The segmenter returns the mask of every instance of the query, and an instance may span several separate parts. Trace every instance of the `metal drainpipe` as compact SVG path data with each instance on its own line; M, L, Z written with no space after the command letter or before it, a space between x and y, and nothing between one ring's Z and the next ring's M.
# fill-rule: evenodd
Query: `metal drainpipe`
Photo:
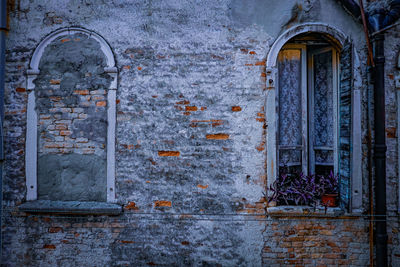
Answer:
M5 80L5 41L7 29L7 14L6 10L7 6L6 0L0 0L0 229L2 229L2 220L3 214L2 210L3 206L2 200L3 198L2 194L3 188L2 190L3 178L3 164L4 160L3 143L3 129L4 107L4 102ZM2 257L2 236L0 233L0 261Z
M376 265L379 266L386 267L388 263L387 258L387 243L386 206L386 157L385 122L385 97L384 74L384 65L385 61L384 50L384 34L382 33L375 36L374 41L374 57L375 61L374 76L374 119L375 141L374 149L375 177L375 186L374 190L375 194L375 220L376 218L375 227L376 257Z
M386 181L386 149L387 151L385 136L386 132L385 125L385 95L384 66L385 62L384 47L384 30L399 19L400 15L400 0L392 0L390 7L390 11L385 14L379 10L369 18L369 29L374 32L371 36L374 36L374 57L375 61L374 74L374 117L375 139L374 151L375 177L374 181L375 185L374 191L375 195L375 234L374 236L376 244L376 265L385 267L388 266L387 242L388 238L387 233L387 224Z
M373 65L374 79L374 123L375 137L374 154L375 174L374 181L375 185L374 189L375 199L375 226L374 237L376 244L376 266L383 267L387 267L388 262L387 257L387 246L386 203L386 156L385 123L385 97L384 74L384 65L385 61L384 50L384 33L378 33L374 39L374 58L369 61ZM369 24L368 29L374 32L392 23L398 19L400 15L400 0L393 0L391 4L391 11L386 14L379 11L368 19ZM355 17L359 14L355 7L356 5L353 0L339 0ZM360 1L359 11L363 13L362 1ZM365 20L363 16L364 25L365 27ZM367 37L368 42L368 33L366 33Z

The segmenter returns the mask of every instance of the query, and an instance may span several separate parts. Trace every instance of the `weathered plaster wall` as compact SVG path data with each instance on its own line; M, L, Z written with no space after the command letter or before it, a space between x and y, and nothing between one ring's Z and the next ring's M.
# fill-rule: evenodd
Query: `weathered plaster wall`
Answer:
M284 30L302 22L316 22L325 23L340 30L353 40L357 41L355 45L359 48L363 47L365 42L357 42L364 41L364 36L359 23L349 15L346 14L343 9L336 1L326 0L305 0L293 1L289 0L275 1L266 1L258 0L248 3L238 0L233 0L229 5L231 17L234 24L241 27L248 27L255 24L260 26L274 38L278 37ZM272 12L270 11L279 11L280 12Z
M396 88L395 83L396 76L400 75L400 70L397 66L400 50L400 27L397 26L387 32L385 40L385 55L386 59L385 66L385 79L386 123L386 142L387 146L386 159L386 175L387 207L389 218L389 225L388 229L389 237L389 255L391 255L392 265L396 266L400 265L400 235L399 230L400 220L398 216L400 210L399 185L400 176L399 173L399 163L398 159L399 155L399 137L398 130L399 117L398 106L400 105L399 100L399 88Z
M268 245L274 253L286 253L275 242L286 234L279 230L280 221L264 215L264 206L266 154L265 96L267 92L265 81L265 60L270 47L279 34L289 26L308 21L317 21L330 24L353 38L362 65L365 61L362 28L332 0L299 1L297 5L290 1L257 1L244 5L238 1L110 1L100 4L96 1L70 1L46 2L21 1L11 14L10 31L7 41L6 125L6 162L4 182L5 213L3 235L3 262L9 265L115 265L191 265L254 266L280 264L270 255L262 255ZM55 29L78 25L96 32L106 39L114 51L119 72L119 82L117 94L116 171L116 200L125 207L124 215L114 217L59 217L50 215L36 216L16 212L16 206L25 201L24 149L26 125L26 106L27 100L25 74L32 53L39 41ZM332 237L344 230L351 240L353 232L360 233L353 242L361 244L362 250L353 255L363 255L354 264L364 265L368 262L364 229L356 219L350 222L347 231L338 226L337 231L323 221L309 236L323 236L323 230L332 230ZM330 254L350 260L353 246L344 247ZM305 223L294 219L289 226L294 228ZM295 258L310 252L306 250L295 254ZM325 249L318 257L324 258ZM90 94L77 94L78 98ZM344 239L341 244L353 241Z

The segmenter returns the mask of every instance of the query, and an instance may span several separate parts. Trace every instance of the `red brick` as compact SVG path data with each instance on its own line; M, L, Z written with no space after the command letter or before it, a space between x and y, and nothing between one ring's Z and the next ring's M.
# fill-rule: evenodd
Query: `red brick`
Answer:
M171 207L172 205L171 201L161 200L156 201L154 203L154 207Z
M55 128L55 129L60 130L67 130L68 127L64 124L57 124Z
M390 127L386 128L386 130L387 138L396 138L396 132L397 128L395 127Z
M85 89L83 90L74 90L74 94L85 95L89 95L89 90Z
M207 139L216 140L225 140L229 138L229 135L227 134L221 133L217 133L219 134L207 134L206 137Z
M124 244L130 244L134 243L134 241L128 240L121 240L120 242Z
M185 109L187 111L196 111L199 109L195 106L186 106Z
M54 233L63 232L63 229L60 227L52 227L48 229L49 233Z
M107 102L105 101L98 101L97 103L96 101L96 106L101 107L105 107L107 104Z
M173 156L178 157L180 156L180 152L178 151L158 151L158 155L161 156Z
M176 104L181 105L188 105L190 102L187 100L181 100L183 101L176 102Z
M128 202L128 203L124 208L127 210L138 210L139 208L137 207L135 202L131 201L132 202Z
M71 133L73 132L69 131L62 130L61 132L60 130L60 135L63 136L67 136L73 134Z
M56 85L60 84L61 80L59 80L51 79L50 82L50 84L55 85Z
M232 106L231 109L233 112L239 112L243 109L239 106Z

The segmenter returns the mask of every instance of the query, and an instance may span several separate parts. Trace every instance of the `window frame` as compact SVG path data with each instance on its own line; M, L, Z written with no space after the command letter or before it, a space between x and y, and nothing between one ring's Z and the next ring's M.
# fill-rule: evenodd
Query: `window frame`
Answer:
M277 62L278 54L281 49L288 41L294 37L304 33L317 33L326 36L337 48L340 53L340 58L346 44L354 44L353 40L336 27L320 22L308 22L295 25L287 29L277 36L273 42L266 57L265 83L266 82L265 98L266 138L266 171L267 182L266 187L268 197L274 193L269 189L276 180L276 166L277 162L276 147L276 105L275 96L277 89L278 78L277 75ZM363 85L360 60L355 46L351 45L351 52L352 56L351 63L351 68L353 72L353 81L352 98L351 102L352 108L351 116L352 120L351 131L352 142L351 161L350 201L349 212L354 213L363 212L363 172L362 167L363 163L362 154L362 133L361 120L362 108L361 104ZM337 72L341 73L340 65Z
M301 118L302 138L302 161L301 168L303 173L308 174L315 174L315 160L314 153L312 153L314 147L313 143L314 137L312 133L314 125L314 79L314 55L332 51L332 64L333 114L334 143L333 147L334 167L334 173L338 173L338 139L339 135L338 128L338 120L339 116L338 105L339 97L338 99L339 71L339 52L332 46L310 50L307 44L296 44L288 43L281 48L278 55L278 60L283 50L300 50L301 78L300 84L301 88L301 106L302 114ZM276 114L276 136L277 140L276 145L276 154L277 162L275 171L279 176L279 169L280 165L279 152L282 149L279 144L280 137L279 122L279 96L279 78L276 84L278 89L275 96ZM276 77L280 77L279 69Z
M283 46L279 52L286 50L300 50L301 78L300 84L301 86L301 104L302 114L301 118L302 138L302 159L308 159L308 145L306 144L308 128L307 127L308 102L307 95L307 87L307 76L304 75L305 71L307 68L307 58L306 45L300 44L287 44ZM277 118L276 121L276 135L277 139L276 146L276 155L277 161L276 168L276 172L279 176L279 150L281 149L279 143L280 138L279 119L280 108L279 103L280 96L279 95L279 81L278 79L275 101ZM304 173L308 173L308 162L307 160L301 164L302 172ZM279 76L279 69L278 71L278 78ZM279 58L280 52L277 57Z
M315 174L315 161L314 157L315 153L311 153L314 148L313 142L314 140L314 135L309 133L313 131L312 130L314 125L314 113L313 111L315 106L314 101L314 78L313 80L314 72L314 60L313 56L317 54L326 52L331 50L332 54L332 78L333 100L332 98L333 106L333 129L334 133L333 140L334 138L333 151L334 164L333 168L335 174L339 172L338 163L338 156L339 120L339 67L340 63L338 51L331 44L329 47L317 49L307 53L307 59L308 63L307 66L308 92L309 99L308 108L308 118L309 123L308 134L308 139L307 139L309 143L308 148L309 151L308 156L308 162L309 164L308 173Z

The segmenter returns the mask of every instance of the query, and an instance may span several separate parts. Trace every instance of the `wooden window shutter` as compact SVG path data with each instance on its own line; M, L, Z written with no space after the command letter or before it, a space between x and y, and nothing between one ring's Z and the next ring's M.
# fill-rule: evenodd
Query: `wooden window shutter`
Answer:
M352 127L351 114L352 110L351 103L352 103L351 99L353 84L353 51L351 42L347 39L340 53L340 69L339 92L339 129L338 152L339 160L338 158L339 176L339 186L340 206L346 210L349 210L351 195L350 197L351 175L351 157L352 143L351 137Z

